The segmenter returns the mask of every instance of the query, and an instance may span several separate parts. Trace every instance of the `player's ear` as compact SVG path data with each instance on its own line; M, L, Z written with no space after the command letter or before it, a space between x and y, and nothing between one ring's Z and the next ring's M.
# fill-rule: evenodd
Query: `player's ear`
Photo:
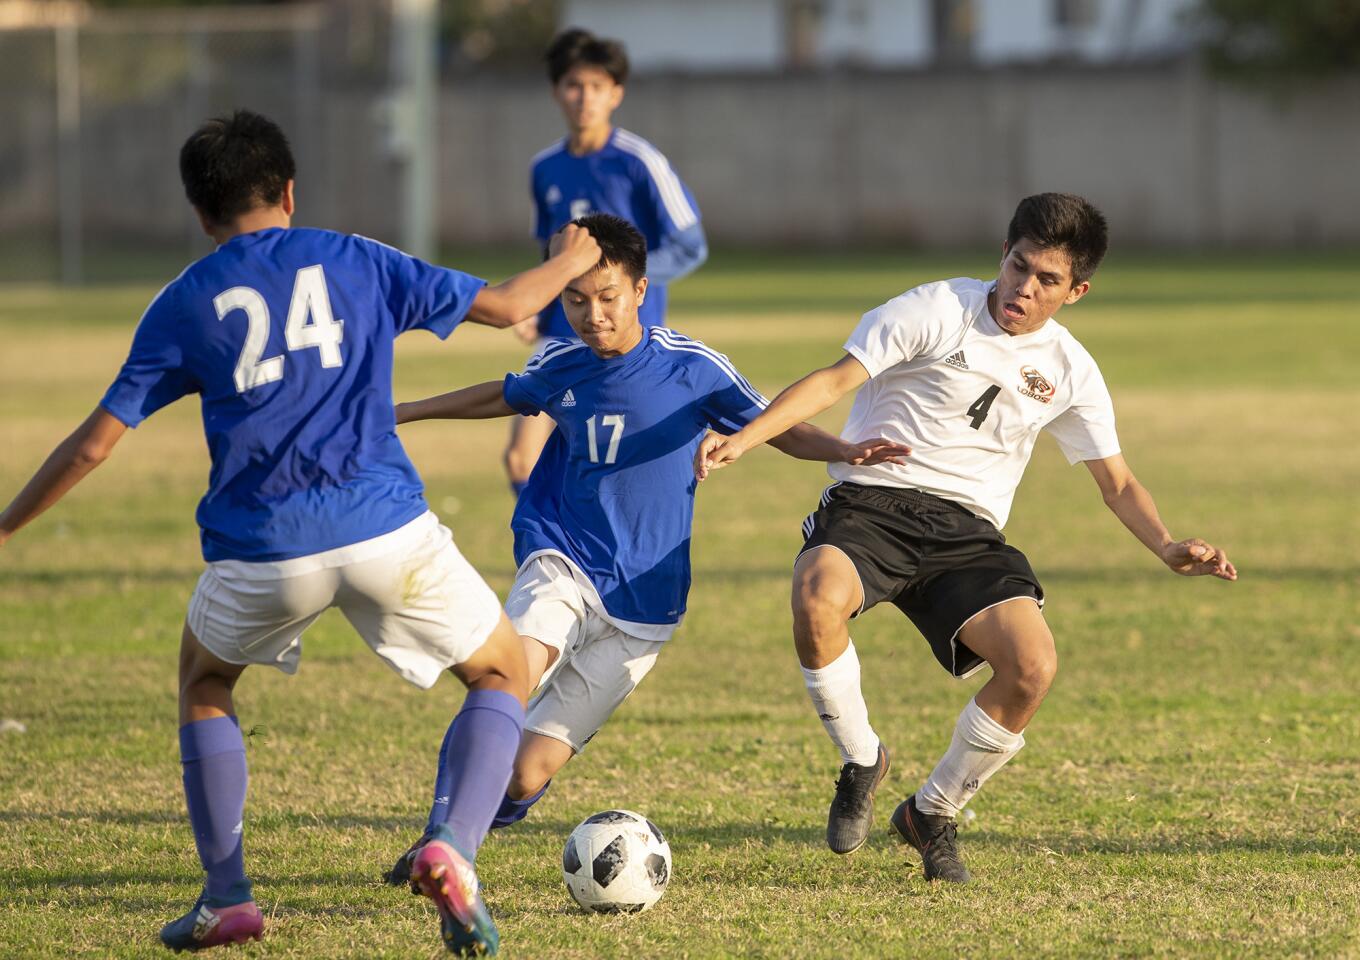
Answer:
M625 96L625 87L621 84L616 83L611 91L609 103L611 112L620 106Z
M289 179L286 183L281 202L281 206L285 215L291 217L294 213L295 208L294 191L295 180Z
M1073 304L1086 295L1090 288L1090 281L1082 281L1071 288L1064 301L1065 305Z
M1008 240L1003 240L1002 247L1002 252L1001 263L1005 263L1004 262L1009 252L1010 245Z
M638 306L642 305L645 299L645 296L648 285L648 278L644 276L635 281L635 290Z

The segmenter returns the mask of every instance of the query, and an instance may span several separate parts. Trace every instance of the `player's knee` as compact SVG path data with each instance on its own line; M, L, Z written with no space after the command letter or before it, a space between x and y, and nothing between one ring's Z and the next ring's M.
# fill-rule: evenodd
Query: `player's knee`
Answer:
M796 624L814 631L821 629L837 629L846 622L852 612L854 600L851 587L839 578L826 576L813 569L796 573L792 593L792 610Z
M1041 701L1047 694L1056 676L1058 664L1056 652L1050 647L1028 652L1017 660L1014 681L1018 693L1025 701L1032 702Z
M551 778L553 771L548 770L545 766L531 762L526 764L516 764L507 787L507 795L513 800L520 801L539 793L546 785Z

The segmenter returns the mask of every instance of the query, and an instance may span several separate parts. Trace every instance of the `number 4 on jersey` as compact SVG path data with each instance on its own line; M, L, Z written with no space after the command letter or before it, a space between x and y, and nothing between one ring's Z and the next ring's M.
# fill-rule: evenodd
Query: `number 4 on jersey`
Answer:
M971 418L970 426L975 430L979 429L987 417L991 406L1001 389L999 385L991 385L968 409L966 415Z
M289 352L314 347L320 352L321 365L328 368L341 366L344 361L339 347L343 339L343 320L334 319L321 264L298 269L285 327L285 339ZM236 310L245 311L247 319L247 334L234 371L234 381L239 393L282 379L285 360L283 355L261 360L268 339L270 319L267 303L258 291L250 287L238 286L219 294L213 301L220 321Z

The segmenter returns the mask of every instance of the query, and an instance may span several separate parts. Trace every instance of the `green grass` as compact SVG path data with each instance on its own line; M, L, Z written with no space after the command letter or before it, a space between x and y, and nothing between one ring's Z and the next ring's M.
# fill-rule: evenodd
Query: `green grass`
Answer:
M542 957L1360 956L1360 711L1357 400L1353 259L1251 257L1133 258L1108 264L1088 301L1061 316L1100 361L1114 394L1126 453L1175 533L1222 542L1242 573L1238 584L1171 577L1106 513L1090 480L1043 440L1018 497L1007 537L1027 552L1045 584L1062 663L1055 688L1028 732L1029 747L979 794L961 838L977 883L959 890L929 886L887 833L887 811L918 784L945 746L956 714L979 681L950 682L910 625L888 606L854 625L874 722L896 757L869 845L850 859L830 855L821 837L838 761L807 704L790 645L786 583L800 523L825 481L820 469L764 450L704 485L697 512L691 615L649 679L522 825L491 838L480 862L510 957ZM155 931L196 895L199 876L180 791L174 715L177 630L200 567L192 515L208 466L194 403L181 402L127 437L109 463L0 553L0 717L23 721L28 732L0 734L0 956L159 957ZM422 821L435 752L461 689L447 681L425 695L401 684L331 612L308 635L298 677L253 669L238 689L242 722L268 732L251 740L246 852L271 929L267 942L231 953L243 957L439 956L429 905L376 882ZM722 257L675 291L674 324L725 351L767 392L832 358L860 312L923 278L985 272L992 257ZM154 287L11 288L0 296L5 377L0 378L0 497L9 497L59 438L97 402ZM673 886L655 910L637 917L599 918L575 912L560 881L560 843L582 816L615 804L643 810L667 831L676 859ZM420 425L402 434L463 550L503 594L513 573L498 456L504 424ZM506 336L468 328L443 345L415 335L398 350L398 395L404 398L499 375L523 359ZM470 265L502 273L503 260Z

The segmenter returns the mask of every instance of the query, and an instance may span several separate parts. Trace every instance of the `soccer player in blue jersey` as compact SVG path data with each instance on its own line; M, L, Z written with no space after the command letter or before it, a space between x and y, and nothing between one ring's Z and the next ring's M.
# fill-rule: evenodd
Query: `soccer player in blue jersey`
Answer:
M583 747L649 671L684 614L690 579L689 551L696 484L691 461L708 430L733 433L763 411L766 402L722 354L664 327L644 327L639 315L650 291L645 236L620 218L597 213L576 221L596 238L603 252L598 265L569 283L561 299L578 339L552 339L521 373L398 407L397 421L483 418L542 413L557 425L519 500L512 521L518 575L505 607L523 640L531 688L542 683L530 707L506 798L493 827L517 822L543 794L551 777ZM865 464L900 461L909 448L879 439L850 443L808 424L797 424L769 442L800 459ZM450 743L445 742L428 829L440 821ZM391 883L401 882L424 837L388 872Z
M545 56L554 97L566 122L567 136L540 152L531 163L531 189L534 207L534 234L545 251L550 237L564 225L589 213L611 213L633 224L646 239L650 287L638 313L644 327L665 323L666 286L695 270L707 259L707 244L695 199L661 152L638 135L612 125L612 114L622 102L630 64L622 44L573 28L556 36ZM549 417L535 416L515 418L504 460L509 480L517 491L527 480L554 426ZM518 331L530 338L576 338L561 304L556 301Z
M372 649L406 680L428 689L447 668L470 689L449 733L449 803L414 872L439 909L445 942L456 952L494 952L499 937L481 900L471 862L505 791L521 731L528 676L521 643L490 589L465 560L422 497L422 484L396 436L392 402L393 340L407 330L426 329L445 339L463 319L504 328L540 307L598 259L599 247L583 229L565 230L547 262L494 288L467 274L431 266L375 241L327 231L291 228L295 166L283 131L261 115L239 112L204 123L184 144L179 159L186 194L217 250L191 265L155 297L138 326L127 361L96 409L50 456L0 517L0 544L54 503L110 454L123 432L184 395L199 394L211 466L209 488L197 511L206 569L189 603L180 652L180 744L188 812L207 881L190 911L160 932L171 949L196 949L261 937L264 924L243 865L242 826L247 777L246 756L231 692L248 663L270 664L290 674L298 668L303 631L328 607L338 606Z

